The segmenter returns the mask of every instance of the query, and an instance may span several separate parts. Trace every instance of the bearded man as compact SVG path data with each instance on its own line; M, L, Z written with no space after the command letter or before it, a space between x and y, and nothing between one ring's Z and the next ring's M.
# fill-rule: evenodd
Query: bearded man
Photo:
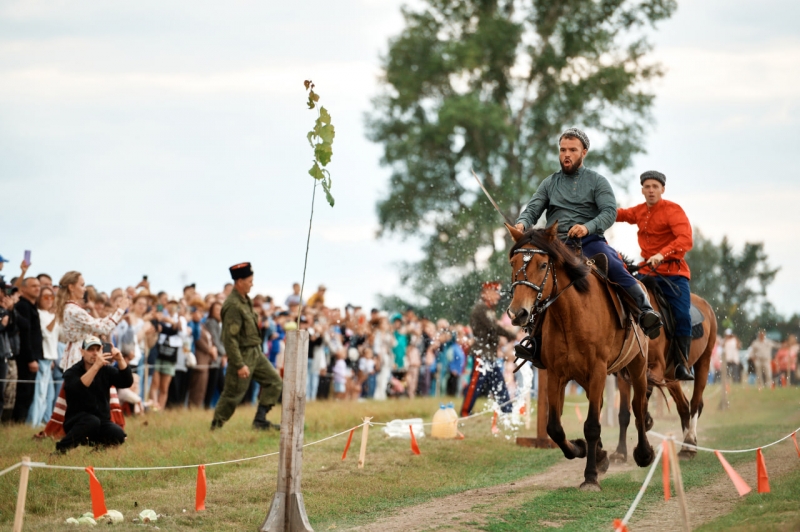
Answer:
M643 331L652 339L659 335L662 324L661 317L652 307L646 293L639 283L627 270L617 251L610 247L603 234L616 221L617 209L615 195L607 179L598 173L585 167L583 163L590 146L588 136L578 128L569 128L559 137L559 158L561 170L547 177L542 183L515 223L519 231L525 231L537 222L542 214L546 214L548 227L558 222L558 236L570 245L581 246L584 255L591 256L602 253L608 257L608 276L611 281L621 286L635 302L640 312L638 322ZM540 359L533 363L539 367Z
M639 271L640 275L653 275L660 288L671 307L675 322L674 341L678 343L679 350L672 350L676 380L693 381L691 370L687 369L691 344L691 318L690 314L691 298L689 282L691 278L689 267L684 258L693 245L693 238L691 225L684 211L678 204L661 198L665 191L666 175L656 171L648 171L641 174L640 179L645 202L627 209L618 208L616 221L638 225L638 242L645 262Z

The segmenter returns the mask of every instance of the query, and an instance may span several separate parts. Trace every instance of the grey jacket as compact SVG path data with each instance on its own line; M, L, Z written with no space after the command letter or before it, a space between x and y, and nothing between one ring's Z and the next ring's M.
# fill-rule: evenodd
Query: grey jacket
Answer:
M546 212L547 226L552 225L557 219L559 236L565 236L572 225L583 224L591 234L603 235L605 230L612 226L616 219L617 207L614 193L607 179L594 171L581 167L575 174L569 175L560 171L549 176L542 182L535 194L518 218L516 223L522 223L526 229L535 224L541 215Z

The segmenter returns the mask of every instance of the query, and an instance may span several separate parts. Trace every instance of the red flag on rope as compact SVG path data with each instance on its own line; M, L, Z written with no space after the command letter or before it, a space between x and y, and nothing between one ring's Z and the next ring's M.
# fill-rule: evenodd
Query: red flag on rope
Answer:
M350 431L349 435L342 457L342 461L346 460L347 453L351 444L354 433L355 428L354 428Z
M492 433L496 435L497 434L499 433L499 429L497 425L497 422L498 416L497 412L494 412L493 416L491 429Z
M85 471L89 474L90 488L90 492L92 504L92 511L95 519L106 514L107 510L105 503L103 490L99 480L95 477L93 466L85 467Z
M412 452L416 455L420 455L421 454L413 431L413 428L410 424L409 426L411 438L411 448Z
M520 408L520 415L525 415L526 409L526 405L523 404Z
M760 448L756 452L757 456L756 460L757 468L757 493L769 493L770 491L769 480L763 454Z
M726 472L731 479L740 496L743 496L750 492L751 488L724 458L719 451L714 451Z
M799 458L800 456L800 446L798 446L798 443L796 437L796 432L792 433L792 439L796 448L798 455Z
M205 465L198 465L198 471L196 487L196 511L201 511L206 509L205 505L206 491L206 482Z
M628 532L628 528L624 525L620 519L615 519L613 523L614 529L615 532Z
M671 493L670 492L670 480L669 457L669 450L668 443L665 439L662 442L663 453L662 451L662 479L663 483L664 497L665 501L669 501Z

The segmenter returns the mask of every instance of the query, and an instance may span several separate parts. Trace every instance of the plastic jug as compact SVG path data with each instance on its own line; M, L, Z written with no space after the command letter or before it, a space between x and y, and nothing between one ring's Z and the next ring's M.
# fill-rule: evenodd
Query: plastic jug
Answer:
M442 403L440 407L434 415L432 425L431 434L433 438L442 439L452 439L457 437L457 416L454 416L455 412L453 408L449 408Z
M459 416L454 407L454 404L451 402L447 404L447 410L450 416L456 427L456 433L457 431L457 424Z

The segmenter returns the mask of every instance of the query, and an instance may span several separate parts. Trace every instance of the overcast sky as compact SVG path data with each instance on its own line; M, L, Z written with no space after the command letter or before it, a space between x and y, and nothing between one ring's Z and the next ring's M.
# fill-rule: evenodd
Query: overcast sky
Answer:
M292 282L300 279L313 180L306 173L312 157L304 137L315 117L304 105L303 79L313 78L337 129L331 168L337 205L332 210L319 196L311 245L308 284L327 283L331 302L373 304L375 294L398 292L397 262L419 256L414 243L376 238L375 202L385 193L389 171L379 166L380 148L364 139L363 117L378 90L379 56L402 27L398 0L361 0L273 2L119 2L0 0L0 198L0 254L12 260L3 273L15 276L25 248L32 250L33 275L42 271L58 276L70 269L82 270L88 282L105 289L137 282L147 273L155 288L177 293L184 282L197 282L200 292L217 290L228 280L227 266L247 259L255 265L257 290L284 299ZM793 159L800 122L800 4L790 0L692 0L681 2L677 15L659 27L654 54L665 66L668 74L656 84L655 121L646 141L649 154L638 158L630 176L655 168L668 175L667 197L683 205L694 225L716 240L727 234L734 242L763 241L773 264L783 267L769 295L781 312L800 312L800 283L792 278L800 251L795 242L800 183ZM620 250L633 255L638 249L633 228L616 226L609 238ZM624 206L642 201L635 184L617 197Z

